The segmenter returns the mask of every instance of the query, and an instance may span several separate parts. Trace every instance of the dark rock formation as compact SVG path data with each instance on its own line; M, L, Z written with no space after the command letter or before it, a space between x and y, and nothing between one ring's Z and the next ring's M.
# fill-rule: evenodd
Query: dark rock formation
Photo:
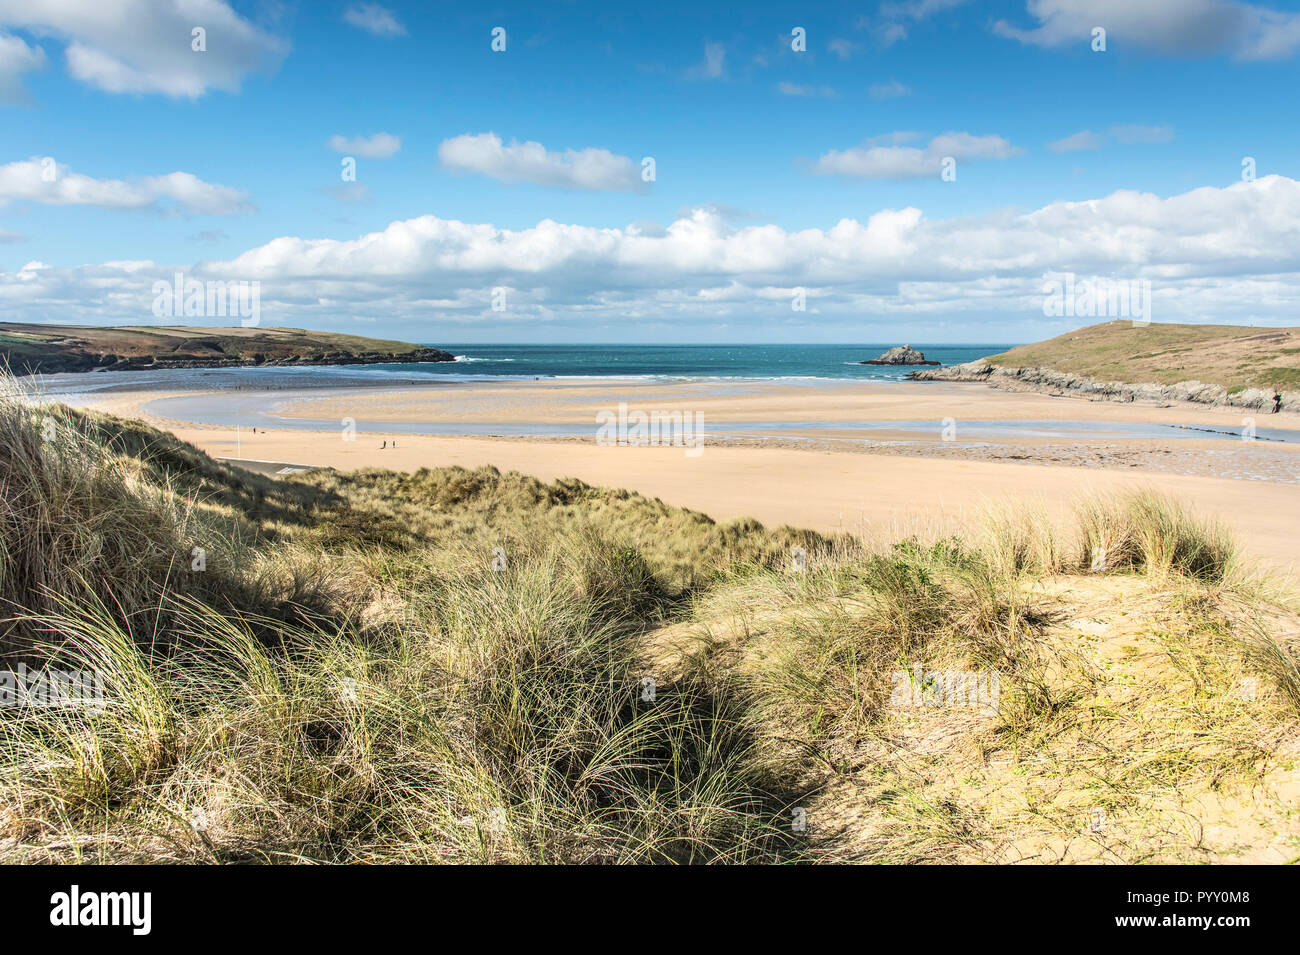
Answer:
M174 354L165 356L150 355L84 354L53 355L36 359L14 356L10 360L13 371L17 374L169 369L250 367L358 365L384 363L418 363L455 361L454 356L444 350L433 348L422 348L405 353L353 353L298 354L276 357L260 353L244 357L216 355Z
M878 358L859 362L859 364L872 365L913 366L918 365L939 366L940 362L926 360L924 354L908 345L890 348Z

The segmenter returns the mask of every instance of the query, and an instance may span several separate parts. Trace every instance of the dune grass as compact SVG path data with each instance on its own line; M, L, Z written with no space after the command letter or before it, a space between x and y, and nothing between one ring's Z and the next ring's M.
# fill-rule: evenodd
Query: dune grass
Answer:
M995 511L962 538L876 543L742 521L723 523L628 492L482 470L317 472L279 481L236 470L139 423L28 403L12 393L0 401L0 585L5 663L96 673L104 692L98 706L0 706L0 857L7 861L688 863L822 861L984 861L1095 806L1145 819L1178 787L1251 785L1266 777L1300 706L1294 647L1275 638L1293 618L1249 587L1231 536L1153 493L1081 502L1075 527L1054 527L1030 510ZM1142 627L1123 624L1100 656L1061 629L1066 584L1104 608L1131 607ZM947 672L997 674L996 696L975 708L946 706ZM1133 836L1154 859L1192 850L1166 828ZM1016 798L990 806L982 785L996 776ZM865 830L833 820L869 819Z

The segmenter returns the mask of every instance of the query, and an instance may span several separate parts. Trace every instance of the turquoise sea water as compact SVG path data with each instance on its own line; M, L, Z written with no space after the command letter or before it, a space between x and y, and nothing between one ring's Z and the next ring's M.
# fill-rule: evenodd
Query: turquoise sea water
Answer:
M892 344L838 345L506 345L436 343L435 347L450 351L459 359L453 363L367 366L375 369L440 376L499 377L635 377L660 379L779 378L897 380L916 368L860 365L859 361L877 358ZM949 366L1005 351L1009 344L958 345L929 345L913 343L927 358Z

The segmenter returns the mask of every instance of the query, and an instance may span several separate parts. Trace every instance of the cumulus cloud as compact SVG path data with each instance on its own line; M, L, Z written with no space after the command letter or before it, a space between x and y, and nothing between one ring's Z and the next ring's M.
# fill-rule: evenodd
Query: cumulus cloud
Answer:
M1046 47L1090 43L1093 29L1099 26L1106 28L1108 45L1119 43L1176 56L1205 56L1228 55L1241 60L1263 60L1289 57L1300 47L1300 15L1233 0L1145 0L1139 4L1128 0L1028 0L1027 11L1038 25L1023 29L1002 19L993 24L995 33L1029 44Z
M43 68L45 64L45 56L43 48L30 46L23 40L18 37L0 33L0 103L7 103L11 104L24 102L27 98L21 82L21 74Z
M895 133L869 140L862 146L841 151L831 150L821 156L812 167L814 174L833 175L849 178L892 179L920 178L939 175L944 158L951 157L959 163L974 160L1006 159L1024 152L998 135L975 136L967 132L949 132L935 137L923 147L903 144L917 137L911 133Z
M369 137L359 137L349 138L336 134L329 139L327 147L339 153L373 159L389 158L401 149L401 138L382 131Z
M642 191L644 187L639 165L630 158L614 154L605 149L585 148L580 150L548 151L541 143L530 141L522 143L512 140L508 146L493 132L479 134L467 134L444 140L437 151L443 167L456 171L483 175L500 181L599 191Z
M156 207L191 213L224 215L253 211L246 192L229 187L206 182L189 173L179 172L127 181L118 179L98 179L70 171L68 167L47 158L34 157L0 166L0 204L14 200L61 206L76 205L129 210Z
M202 261L184 270L198 279L259 280L267 322L305 326L379 310L392 321L502 319L489 305L492 287L510 287L511 317L613 322L789 321L792 289L805 288L819 318L859 322L865 313L911 320L921 316L1017 315L1027 323L1042 322L1043 279L1060 275L1151 280L1155 320L1288 322L1300 303L1300 252L1295 223L1300 220L1300 182L1272 175L1221 188L1205 187L1168 198L1127 190L1083 202L1055 202L1024 214L1003 210L979 216L930 219L918 208L883 209L863 221L847 217L828 227L788 231L772 224L737 225L713 209L690 210L665 227L641 222L623 229L564 224L547 219L520 231L423 215L350 240L282 236L226 261ZM16 319L134 323L148 320L152 282L172 277L176 264L113 262L69 268L33 263L0 276L0 308Z
M64 41L68 74L83 82L112 93L161 93L169 96L197 98L212 88L237 93L245 77L254 72L274 72L287 52L288 43L260 29L234 11L224 0L132 0L127 4L109 4L99 0L69 0L35 3L25 0L0 0L0 25ZM192 50L192 31L197 27L206 31L206 52Z
M343 16L344 21L374 35L391 37L406 35L407 30L397 19L392 11L378 4L368 3L354 3L345 9Z

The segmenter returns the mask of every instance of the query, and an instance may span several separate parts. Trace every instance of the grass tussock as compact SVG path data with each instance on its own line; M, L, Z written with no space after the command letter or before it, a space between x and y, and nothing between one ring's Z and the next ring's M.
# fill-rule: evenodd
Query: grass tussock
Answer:
M1134 570L1164 577L1174 574L1211 584L1233 583L1242 572L1239 547L1228 530L1219 522L1194 515L1179 503L1154 491L1132 492L1117 502L1094 498L1084 501L1078 508L1082 549L1080 565L1097 571Z
M969 535L884 544L738 521L723 523L631 493L480 469L319 472L276 482L215 463L193 448L139 424L9 397L0 399L0 564L7 666L95 674L96 705L0 705L0 857L7 861L684 863L806 861L951 861L1101 858L1190 859L1209 849L1167 821L1177 797L1262 788L1285 761L1300 698L1289 612L1242 585L1241 560L1227 534L1152 493L1082 502L1075 527L1056 527L1031 510L992 511ZM1078 836L1077 818L1099 810L1122 822L1122 840Z
M45 610L57 594L90 599L97 593L99 581L112 580L116 599L131 611L147 605L157 590L157 582L175 577L182 565L188 567L189 501L166 482L144 480L137 460L98 443L79 417L53 406L30 407L11 391L0 396L0 548L0 593L10 601L10 609ZM0 650L13 649L12 624L0 631Z

